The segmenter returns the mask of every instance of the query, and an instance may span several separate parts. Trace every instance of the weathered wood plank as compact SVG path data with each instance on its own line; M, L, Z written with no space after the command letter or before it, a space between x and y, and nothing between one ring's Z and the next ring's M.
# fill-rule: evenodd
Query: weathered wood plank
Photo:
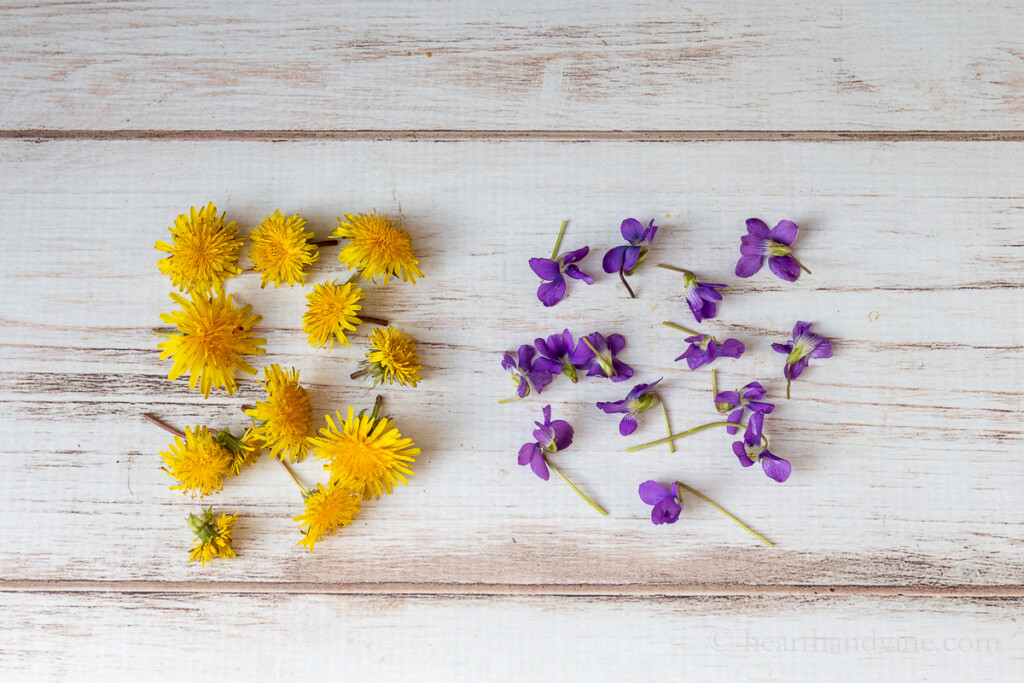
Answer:
M0 144L0 174L7 194L0 299L0 441L4 455L0 580L281 581L648 585L886 584L928 586L1019 585L1024 504L1018 493L1021 397L1012 384L1024 357L1024 295L1020 144L912 144L370 143L6 143ZM421 340L426 379L418 389L387 391L389 407L424 450L411 485L367 508L356 524L309 555L295 547L300 499L285 477L264 461L208 502L240 512L237 561L200 569L183 564L189 540L182 518L199 505L168 489L156 454L168 441L139 417L149 410L180 424L243 425L238 407L259 395L251 380L231 399L217 392L208 402L182 384L167 384L149 329L169 302L152 245L176 213L212 198L246 229L275 207L303 211L323 236L339 213L375 208L402 212L421 252L425 280L371 289L368 305ZM560 329L622 331L629 340L625 356L643 381L665 376L664 393L678 427L711 419L707 373L679 370L680 335L659 325L664 318L686 323L676 275L650 267L634 279L640 299L629 301L615 278L597 272L600 252L618 242L617 224L629 214L663 224L651 262L669 261L731 285L719 317L701 328L748 341L748 355L719 365L724 386L760 378L779 396L782 360L767 345L786 337L795 319L813 320L836 342L836 358L811 367L770 421L774 450L793 459L795 477L782 487L736 465L726 434L701 433L671 455L664 451L625 456L623 447L662 434L653 416L633 439L618 437L615 418L598 414L591 404L626 392L620 384L555 385L540 398L498 407L509 391L496 352ZM359 346L326 354L309 350L298 330L302 290L260 290L255 275L230 280L229 290L264 314L267 360L299 366L319 412L370 402L374 392L347 379ZM789 286L765 273L740 283L731 274L745 217L793 218L805 228L797 246L814 275ZM547 400L578 428L575 446L559 458L564 470L612 512L601 519L558 482L543 483L515 464L515 454ZM696 505L675 527L652 528L634 490L643 479L682 476L780 543L774 551L758 547L705 506ZM599 278L552 310L540 307L525 257L547 252L562 217L572 219L565 246L589 243L597 253L586 262ZM327 249L312 280L343 274ZM315 462L298 468L311 482L319 472Z
M344 663L345 675L383 680L805 680L938 680L961 679L1016 680L1024 667L1020 638L1021 599L736 597L640 598L346 596L307 594L67 594L59 593L0 593L5 619L0 629L0 663L8 680L62 679L175 680L215 677L219 680L290 680L321 677Z
M824 4L810 0L792 3L644 1L625 4L608 0L530 3L413 1L282 4L270 2L196 4L167 0L143 5L114 2L9 2L0 7L3 53L0 80L0 129L207 129L738 130L1021 130L1024 88L1019 37L1024 28L1021 4L1005 0L978 7L954 0L930 2L927 9L875 0Z

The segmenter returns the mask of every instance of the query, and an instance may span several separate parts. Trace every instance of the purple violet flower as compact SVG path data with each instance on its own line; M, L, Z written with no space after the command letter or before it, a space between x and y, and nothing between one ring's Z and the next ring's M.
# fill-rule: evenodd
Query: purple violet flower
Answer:
M633 375L633 369L615 357L625 347L625 338L618 334L612 334L607 339L601 334L596 332L580 338L585 347L578 346L571 359L574 365L578 367L588 367L587 376L609 377L614 383L629 380Z
M576 264L589 254L589 247L585 246L577 250L564 253L552 259L542 258L530 258L529 263L532 270L545 282L539 286L537 293L538 299L547 307L553 306L562 300L566 291L566 283L565 276L584 281L588 285L592 285L594 281L592 277L581 270Z
M727 422L740 423L743 417L745 409L749 409L753 413L770 414L775 408L774 404L763 402L766 392L762 385L757 382L751 382L738 391L727 391L717 394L714 399L717 409L722 413L731 411L727 418ZM726 428L728 434L733 435L739 431L737 427L730 426Z
M511 352L504 352L502 360L502 366L516 385L518 398L525 398L530 392L531 386L539 395L545 386L551 382L553 378L550 372L534 367L532 361L536 350L531 345L521 345L518 351L518 361L512 356Z
M655 525L676 523L683 508L683 501L679 492L678 483L674 482L669 490L652 480L641 483L637 492L643 502L654 507L651 512L651 520Z
M534 473L540 478L546 481L550 475L546 459L547 455L553 454L570 446L574 435L573 429L565 420L551 420L551 405L543 407L544 422L535 422L537 429L533 431L534 442L524 444L519 451L518 462L520 466L529 464Z
M772 347L776 352L788 354L784 368L784 375L787 380L787 399L790 395L790 382L800 376L809 363L809 358L830 358L833 354L833 348L830 340L820 335L810 332L813 323L798 321L794 327L792 335L792 340L784 344L773 343Z
M762 437L764 414L755 411L749 418L743 440L733 442L732 449L743 467L749 467L759 460L765 473L769 478L781 483L789 478L792 468L788 461L773 454L767 449L767 440Z
M689 342L689 348L674 361L685 359L691 371L703 365L709 364L719 357L739 358L745 351L744 343L730 337L720 344L710 335L704 334L687 337L685 341Z
M658 267L682 273L684 277L684 295L695 320L699 323L706 319L715 318L717 302L722 301L722 295L717 290L721 288L727 288L725 284L698 282L695 274L690 271L665 264L658 264Z
M618 272L631 297L635 299L635 294L625 279L625 275L632 275L643 262L647 255L658 229L654 224L652 218L646 230L639 221L633 218L628 218L621 223L620 232L629 245L611 248L603 258L602 266L606 273L613 273Z
M539 338L535 339L535 346L539 356L534 362L534 368L547 371L553 374L564 374L575 384L578 380L577 370L586 369L589 365L589 358L593 355L582 340L575 342L571 333L566 328L561 335L550 335L547 339Z
M766 256L770 269L781 279L792 282L798 279L801 269L811 274L793 255L794 250L792 246L797 237L799 228L793 221L783 220L770 230L762 220L755 218L746 220L748 235L743 236L741 242L741 257L737 263L734 273L739 277L746 278L752 276L762 268Z
M636 416L653 406L659 401L658 395L652 391L661 379L649 384L641 383L634 386L623 400L612 402L598 402L595 406L608 414L618 414L625 413L619 424L620 435L627 436L633 433L638 425Z

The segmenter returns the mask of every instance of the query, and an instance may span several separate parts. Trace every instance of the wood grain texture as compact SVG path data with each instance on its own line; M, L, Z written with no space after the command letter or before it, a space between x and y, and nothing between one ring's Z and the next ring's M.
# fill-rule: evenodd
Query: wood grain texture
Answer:
M1014 384L1024 357L1024 276L1021 272L1021 143L816 143L292 142L6 142L0 143L0 176L6 180L5 248L0 258L0 390L4 485L0 492L0 580L9 581L299 582L354 585L421 584L593 585L656 592L660 587L822 585L945 587L1020 586L1021 397ZM269 210L301 211L324 236L341 213L378 208L402 215L416 242L427 277L421 283L368 287L367 310L386 316L418 338L426 368L420 388L387 390L388 407L423 450L410 486L367 507L357 523L310 554L295 547L300 499L283 473L264 461L203 502L240 512L236 561L201 568L183 563L190 539L182 519L200 504L170 490L157 454L169 441L139 417L151 411L175 423L242 427L240 406L260 396L251 378L230 398L217 391L206 402L182 382L168 383L149 330L170 302L153 245L176 214L212 199L247 231ZM664 394L677 428L715 419L706 371L689 373L671 360L683 350L681 335L660 325L665 319L688 323L677 275L652 267L658 261L693 267L705 278L731 284L718 317L701 328L747 342L745 357L717 364L724 387L759 379L779 398L782 357L770 351L798 319L813 320L836 344L836 358L812 365L770 421L773 450L792 459L796 474L783 487L737 465L725 433L701 433L672 455L663 449L626 456L625 447L663 434L654 416L630 440L618 436L615 418L596 412L593 401L617 399L625 387L594 381L555 384L541 397L499 407L512 388L499 368L499 351L559 330L624 332L638 381L664 378ZM373 390L348 380L361 345L315 353L298 330L305 295L301 289L260 290L254 273L231 280L227 289L262 313L268 354L259 360L300 367L318 413L372 402ZM746 282L731 276L745 217L794 218L803 228L798 251L815 275L787 285L765 271ZM547 402L578 429L574 447L557 457L562 468L612 513L602 519L556 480L544 484L515 463L515 453ZM759 547L706 506L695 504L674 527L652 528L635 488L644 479L683 477L779 543L774 550ZM564 247L590 244L594 287L573 286L569 297L553 310L540 307L526 256L548 252L561 218L571 219ZM633 280L640 299L628 300L616 279L599 272L599 254L619 241L618 224L628 214L663 225L649 265ZM345 275L327 248L310 281ZM311 460L297 468L309 482L318 478L319 465Z
M346 676L384 680L688 680L696 676L708 681L818 679L826 671L830 680L1016 680L1024 667L1021 635L1022 601L1013 599L711 597L699 598L511 598L386 596L85 593L72 595L1 593L0 600L6 619L0 630L0 663L8 680L139 680L288 680L321 678L325 672L343 670Z
M24 2L0 6L4 68L0 76L0 129L306 130L415 129L524 130L1021 130L1024 89L1021 4L1004 0L979 7L955 0L936 0L919 9L880 0L778 3L663 0L640 2L435 2L431 1L312 3L249 2L244 7L220 3Z

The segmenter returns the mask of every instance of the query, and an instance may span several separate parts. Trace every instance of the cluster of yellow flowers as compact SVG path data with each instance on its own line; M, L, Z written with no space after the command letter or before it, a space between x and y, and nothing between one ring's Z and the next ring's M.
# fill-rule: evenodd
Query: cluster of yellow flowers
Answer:
M162 455L165 472L177 482L170 488L198 498L222 491L224 480L256 462L263 448L282 464L302 490L306 511L294 519L302 525L302 544L312 551L317 541L352 522L363 500L379 497L414 473L410 466L420 452L411 439L403 437L390 417L380 414L383 398L379 395L370 415L349 406L346 419L339 411L325 417L326 425L313 437L313 408L308 391L299 383L299 371L272 364L263 368L266 399L244 410L253 422L239 439L225 429L215 432L202 425L179 431L148 415L150 420L175 434L175 440ZM353 273L347 282L327 280L311 288L301 326L312 348L349 344L347 335L365 321L381 325L370 333L365 356L351 378L366 377L373 382L415 387L419 383L421 366L412 337L381 320L363 314L360 302L366 297L356 280L388 282L392 275L410 283L422 276L409 233L385 214L347 214L328 240L317 243L300 215L287 216L279 210L265 217L249 236L251 269L261 275L261 284L304 286L308 268L319 259L318 247L348 240L337 258ZM229 396L237 390L236 372L257 373L244 357L265 353L265 339L253 337L253 328L263 319L247 305L239 307L224 289L224 281L242 272L237 263L241 240L235 222L227 222L212 203L179 216L170 228L172 242L157 241L156 249L169 255L159 261L159 268L186 297L174 291L169 295L181 309L159 317L174 330L158 332L168 338L159 345L161 358L174 361L168 377L172 381L189 372L189 388L199 387L206 399L214 388L224 388ZM211 508L190 516L188 521L195 538L188 562L233 558L232 534L238 513L217 519ZM310 451L325 462L329 482L308 490L284 462L300 462Z

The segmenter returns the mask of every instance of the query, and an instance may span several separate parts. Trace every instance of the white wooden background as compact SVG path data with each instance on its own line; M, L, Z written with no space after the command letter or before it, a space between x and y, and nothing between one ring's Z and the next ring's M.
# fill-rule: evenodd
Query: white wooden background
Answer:
M404 2L386 3L3 3L0 7L0 324L0 671L4 679L250 680L329 676L451 680L1011 679L1024 673L1024 505L1020 376L1024 357L1024 127L1024 11L1018 3L759 2ZM421 254L422 282L369 288L367 307L415 335L424 359L424 383L387 391L388 407L422 450L411 485L366 508L355 524L308 553L295 546L300 498L278 466L264 460L207 501L239 513L235 561L188 566L185 516L199 505L169 488L157 454L169 440L140 417L150 411L176 424L244 425L239 406L261 395L252 378L231 398L170 383L149 331L171 304L153 245L178 213L211 199L246 231L274 208L300 212L325 237L341 213L377 209L402 215ZM771 419L773 450L793 460L794 476L783 486L737 465L726 434L705 432L667 450L626 455L624 447L662 434L656 415L628 440L591 403L618 398L624 385L558 382L539 398L498 406L511 392L497 353L558 330L622 332L639 381L660 378L677 428L709 417L708 374L672 362L685 346L661 321L688 322L678 275L652 267L659 261L688 267L731 286L709 330L746 341L746 356L717 363L724 388L759 377L778 399L782 357L769 350L801 318L834 340L836 356L813 364ZM267 361L300 367L318 413L370 402L375 391L348 379L361 345L314 353L299 331L303 290L262 290L248 272L227 288L263 316ZM799 255L815 273L789 285L764 272L744 282L732 276L745 217L800 223ZM557 463L611 513L602 519L555 479L545 484L516 464L516 452L547 402L578 429L576 442ZM697 486L778 543L772 550L758 546L705 505L694 504L674 526L654 528L635 492L639 481L677 477ZM565 246L591 245L594 287L572 282L568 300L543 310L525 257L547 252L562 218L570 220ZM627 215L662 225L650 264L634 279L635 301L598 264ZM335 249L326 248L309 282L342 275ZM311 460L296 468L310 482L320 473Z

